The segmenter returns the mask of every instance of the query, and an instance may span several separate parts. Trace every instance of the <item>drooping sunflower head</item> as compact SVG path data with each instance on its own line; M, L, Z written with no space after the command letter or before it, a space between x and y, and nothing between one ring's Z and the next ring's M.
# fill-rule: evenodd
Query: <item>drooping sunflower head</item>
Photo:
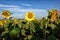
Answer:
M27 12L25 16L25 18L27 21L31 21L35 19L35 16L33 12Z
M2 17L5 18L10 18L11 16L10 12L8 10L4 10L3 12L2 10Z
M51 22L55 21L57 19L58 15L58 11L56 10L54 10L52 15L51 16Z

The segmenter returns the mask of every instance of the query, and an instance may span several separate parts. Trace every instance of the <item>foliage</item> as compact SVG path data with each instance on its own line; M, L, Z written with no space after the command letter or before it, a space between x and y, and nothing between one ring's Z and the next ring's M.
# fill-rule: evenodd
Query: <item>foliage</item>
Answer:
M58 17L56 17L56 18L52 23L50 19L51 19L51 16L53 12L53 10L47 12L49 13L49 14L47 18L45 18L45 17L39 20L38 19L36 20L37 19L30 21L28 21L24 19L23 20L14 18L15 19L1 19L0 22L0 40L60 40L60 18ZM55 8L54 10L56 10ZM58 10L57 9L57 11L58 11ZM53 15L54 15L54 14L53 13ZM58 16L59 16L59 15L58 14Z

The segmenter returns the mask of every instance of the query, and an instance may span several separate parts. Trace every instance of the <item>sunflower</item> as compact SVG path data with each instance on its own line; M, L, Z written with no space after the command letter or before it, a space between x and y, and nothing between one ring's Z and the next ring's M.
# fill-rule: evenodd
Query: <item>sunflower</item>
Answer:
M17 23L17 19L15 18L13 19L15 24Z
M4 25L3 24L2 20L1 22L0 20L0 26Z
M58 11L56 10L54 10L52 15L51 18L51 22L55 21L58 16Z
M2 17L4 18L8 18L9 19L11 15L9 11L8 10L4 10L3 12L2 10Z
M25 16L25 18L27 21L31 21L35 19L35 16L33 12L27 12Z

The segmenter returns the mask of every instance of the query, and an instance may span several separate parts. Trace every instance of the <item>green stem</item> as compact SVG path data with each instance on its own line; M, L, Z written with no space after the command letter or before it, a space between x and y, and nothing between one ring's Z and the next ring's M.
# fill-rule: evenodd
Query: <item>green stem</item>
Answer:
M46 40L46 34L47 24L45 26L45 31L44 36L45 34L44 39L45 40Z

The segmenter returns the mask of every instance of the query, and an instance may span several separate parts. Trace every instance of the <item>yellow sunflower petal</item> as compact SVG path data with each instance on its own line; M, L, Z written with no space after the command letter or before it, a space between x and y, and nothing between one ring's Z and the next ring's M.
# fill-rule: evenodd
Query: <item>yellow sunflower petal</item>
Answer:
M27 12L25 16L25 18L27 21L31 21L35 19L35 16L33 12Z
M1 22L0 20L0 26L4 25L3 24L2 20Z

